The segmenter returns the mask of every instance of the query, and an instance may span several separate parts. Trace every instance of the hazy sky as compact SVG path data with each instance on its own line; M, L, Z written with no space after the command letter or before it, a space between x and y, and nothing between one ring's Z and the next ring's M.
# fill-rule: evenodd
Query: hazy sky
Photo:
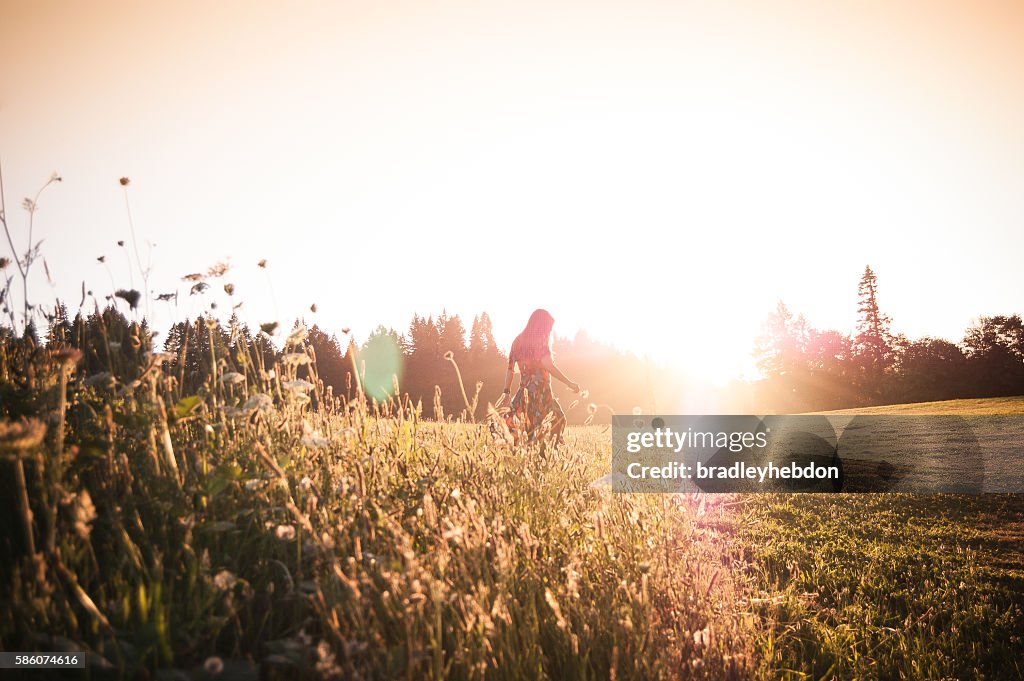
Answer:
M115 242L130 239L120 176L132 178L129 194L138 238L152 243L152 293L181 291L178 309L150 302L158 327L227 299L219 284L234 282L244 318L254 323L302 315L332 331L350 325L360 338L379 322L404 330L412 313L491 313L499 342L506 346L535 306L551 310L563 335L584 327L594 336L719 379L746 365L758 326L779 298L818 326L853 330L859 274L869 262L879 276L881 303L899 332L957 338L976 315L1024 312L1024 4L1017 2L600 3L555 1L507 3L3 2L0 8L0 148L10 223L23 249L28 218L20 206L56 170L65 180L44 192L34 227L56 284L39 272L32 285L37 300L59 296L77 306L82 280L99 295L140 280ZM229 258L234 269L205 296L190 296L180 277Z

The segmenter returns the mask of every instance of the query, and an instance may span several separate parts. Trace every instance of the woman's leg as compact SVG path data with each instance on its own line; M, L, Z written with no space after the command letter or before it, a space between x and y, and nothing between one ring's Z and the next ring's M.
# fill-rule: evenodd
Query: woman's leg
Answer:
M553 401L552 408L552 412L554 415L554 420L552 424L552 434L556 444L564 444L563 432L566 426L567 420L563 411L557 401Z

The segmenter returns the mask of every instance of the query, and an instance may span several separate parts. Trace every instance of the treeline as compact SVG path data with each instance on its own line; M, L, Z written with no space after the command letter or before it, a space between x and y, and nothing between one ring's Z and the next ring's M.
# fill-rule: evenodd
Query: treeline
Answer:
M858 323L853 335L813 328L802 315L795 315L781 302L769 317L754 350L764 379L750 386L753 401L761 411L796 412L927 401L1019 395L1024 394L1024 325L1020 315L981 317L966 332L959 344L935 337L912 341L892 330L892 321L879 307L877 277L870 267L866 267L859 284Z
M368 397L380 401L392 397L396 381L401 398L420 406L426 418L462 417L473 406L475 419L484 418L488 403L495 403L501 394L508 358L494 339L491 317L485 312L475 316L467 329L459 316L442 312L438 317L415 315L404 334L380 325L360 344L346 331L338 335L314 325L304 334L303 345L312 349L317 365L298 367L298 377L322 381L333 397L352 400L360 386ZM75 347L83 352L79 369L89 376L114 375L123 385L132 382L147 364L144 355L155 350L165 352L164 371L184 393L201 393L216 368L216 375L270 368L283 357L288 330L269 325L254 330L234 316L225 323L208 317L173 324L160 343L145 323L131 322L115 306L70 318L66 308L60 304L51 316L46 338L39 340L30 326L30 342L51 347ZM612 413L657 412L684 389L679 376L647 360L595 341L582 332L571 338L556 338L554 345L556 360L564 371L588 391L582 397L570 393L555 380L553 385L571 423L609 423Z

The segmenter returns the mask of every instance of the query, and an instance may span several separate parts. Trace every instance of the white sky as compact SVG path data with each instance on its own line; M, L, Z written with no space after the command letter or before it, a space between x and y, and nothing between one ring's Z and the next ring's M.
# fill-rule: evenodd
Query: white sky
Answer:
M460 313L468 327L474 314L487 309L505 348L536 306L550 309L563 336L584 328L593 336L719 380L748 366L753 337L778 298L819 327L854 328L858 277L868 262L878 273L881 303L899 332L959 338L974 316L1022 312L1024 193L1024 6L1013 3L791 3L787 4L535 2L500 8L490 3L108 3L4 2L0 8L0 140L10 224L23 247L28 216L18 207L56 169L65 179L45 192L35 222L56 286L39 271L31 284L37 301L58 296L77 306L82 279L98 293L109 293L111 278L95 257L105 254L116 286L129 286L128 262L115 241L130 238L119 176L131 177L130 200L139 238L154 242L152 292L182 291L175 318L199 314L211 296L190 298L180 277L230 257L243 316L252 323L303 316L334 332L347 325L362 339L378 322L404 331L412 314ZM151 303L158 328L172 320L167 307Z

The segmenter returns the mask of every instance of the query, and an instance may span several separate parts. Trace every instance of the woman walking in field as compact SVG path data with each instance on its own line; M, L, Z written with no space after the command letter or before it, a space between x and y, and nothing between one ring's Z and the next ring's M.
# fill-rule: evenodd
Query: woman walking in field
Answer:
M503 393L503 400L509 396L516 364L521 375L519 387L509 406L510 410L505 418L506 424L513 437L515 444L542 442L550 435L558 445L564 443L562 435L567 420L552 391L551 376L555 377L574 392L580 393L580 386L566 377L553 362L552 348L554 319L545 309L537 309L532 313L524 330L518 335L511 346Z

